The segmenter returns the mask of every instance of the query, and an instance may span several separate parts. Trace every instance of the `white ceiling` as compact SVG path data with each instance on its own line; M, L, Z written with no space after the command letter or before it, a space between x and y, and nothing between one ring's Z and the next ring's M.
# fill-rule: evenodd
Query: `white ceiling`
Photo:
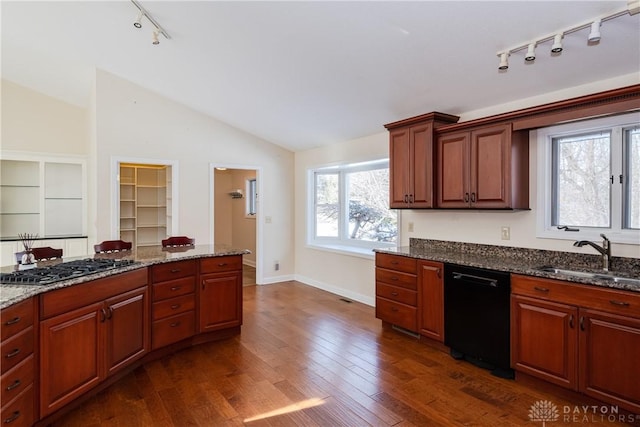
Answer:
M295 151L383 132L383 124L432 111L458 114L562 89L640 72L640 14L628 15L602 23L602 42L594 47L586 45L587 29L564 37L564 52L556 58L549 55L550 41L539 46L535 63L524 65L523 52L512 55L508 72L499 73L496 53L626 8L627 1L419 1L331 1L248 2L240 1L140 1L172 38L160 38L160 45L151 45L151 24L145 20L140 31L132 26L138 10L130 1L2 1L2 78L81 106L87 105L95 66L267 140Z

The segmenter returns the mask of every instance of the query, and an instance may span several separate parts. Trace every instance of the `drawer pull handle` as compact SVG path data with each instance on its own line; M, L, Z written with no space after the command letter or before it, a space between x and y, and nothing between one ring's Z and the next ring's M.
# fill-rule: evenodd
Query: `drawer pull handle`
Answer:
M180 304L173 304L175 305L171 305L171 309L173 309L174 310L179 308L180 306Z
M394 261L396 260L390 262L392 263L390 264L394 265L398 265L399 263L399 261Z
M393 312L397 312L398 310L398 308L396 307L391 307L391 309Z
M21 351L21 349L19 348L17 348L6 354L5 358L12 358L18 355Z
M18 316L10 320L5 322L5 326L9 326L17 323L21 321L21 318Z
M574 327L574 317L572 313L569 317L569 325L572 330Z
M175 287L171 287L170 290L172 291L176 291L181 289L181 286L173 286Z
M399 279L398 277L394 276L390 278L392 279L390 280L394 281L398 281Z
M580 319L580 329L581 331L585 331L584 316L581 316Z
M176 327L180 325L180 321L176 321L178 322L174 322L170 324L170 327Z
M547 288L536 286L533 288L537 291L546 293L549 292L549 289Z
M4 423L7 424L11 423L20 417L21 414L20 411L14 411L11 417L4 419Z
M218 265L219 267L223 267L227 265L227 263L219 263Z
M178 273L182 270L178 269L171 269L170 272L173 273Z
M390 293L392 294L390 295L394 296L398 296L398 292L394 292L396 291Z
M610 303L614 305L627 307L630 306L630 303L624 301L610 300Z
M103 307L100 311L102 316L101 317L101 323L103 323L105 322L107 318L106 311Z
M8 391L10 391L20 386L21 384L21 383L20 379L16 379L11 385L7 386L5 390Z

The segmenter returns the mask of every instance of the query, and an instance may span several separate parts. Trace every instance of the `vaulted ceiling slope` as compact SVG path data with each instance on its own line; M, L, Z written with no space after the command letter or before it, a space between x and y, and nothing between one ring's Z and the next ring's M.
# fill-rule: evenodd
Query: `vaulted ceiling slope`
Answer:
M620 76L640 73L640 14L624 16L602 23L600 44L587 46L588 28L564 37L564 52L557 57L550 56L551 41L538 46L536 62L525 65L523 51L511 56L509 71L500 74L496 53L628 7L626 1L351 1L263 1L140 1L171 37L170 41L161 36L159 45L151 45L151 23L143 20L141 30L132 26L138 10L130 1L2 1L2 74L5 79L81 106L88 102L94 67L109 72L267 140L295 151L384 132L382 124L431 111L457 114Z

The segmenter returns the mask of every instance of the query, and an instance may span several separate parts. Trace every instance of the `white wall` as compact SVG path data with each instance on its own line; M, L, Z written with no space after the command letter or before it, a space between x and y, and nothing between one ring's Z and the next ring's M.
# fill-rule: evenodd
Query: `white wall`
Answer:
M262 171L264 194L260 202L264 213L272 218L271 223L264 225L264 245L262 254L267 266L279 259L281 268L278 274L292 275L294 271L293 240L293 172L294 157L292 152L246 133L103 71L96 71L96 138L97 164L96 177L97 241L112 238L116 230L110 230L111 218L111 163L112 157L124 157L134 159L164 159L178 162L179 177L176 191L179 195L179 228L173 234L182 234L184 229L201 244L209 241L212 214L210 196L212 192L210 178L210 164L234 164L253 165ZM276 274L272 269L265 269L264 276L267 280Z
M296 166L295 215L297 220L295 241L296 247L296 279L366 303L373 304L375 297L374 260L317 250L306 246L306 171L315 166L341 161L355 162L388 157L388 133L384 131L376 135L326 147L296 153ZM531 248L593 254L588 248L575 248L569 240L536 239L536 141L530 141L530 211L503 212L416 210L401 210L400 246L408 246L410 237ZM632 75L555 92L503 106L497 106L485 109L481 115L475 112L460 115L468 119L505 112L640 83L640 75ZM640 245L613 244L612 251L613 256L640 258ZM510 226L511 239L507 241L501 240L501 226ZM408 233L408 226L411 221L414 225L414 232ZM425 113L431 111L426 106Z

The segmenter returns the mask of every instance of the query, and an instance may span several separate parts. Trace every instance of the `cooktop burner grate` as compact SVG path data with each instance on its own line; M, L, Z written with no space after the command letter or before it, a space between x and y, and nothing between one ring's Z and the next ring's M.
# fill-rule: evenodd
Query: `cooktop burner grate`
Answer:
M86 259L71 261L49 266L11 272L12 273L0 273L0 283L7 284L18 284L45 285L59 281L92 274L110 269L119 268L131 265L136 264L135 260L113 259L94 259L88 258Z

